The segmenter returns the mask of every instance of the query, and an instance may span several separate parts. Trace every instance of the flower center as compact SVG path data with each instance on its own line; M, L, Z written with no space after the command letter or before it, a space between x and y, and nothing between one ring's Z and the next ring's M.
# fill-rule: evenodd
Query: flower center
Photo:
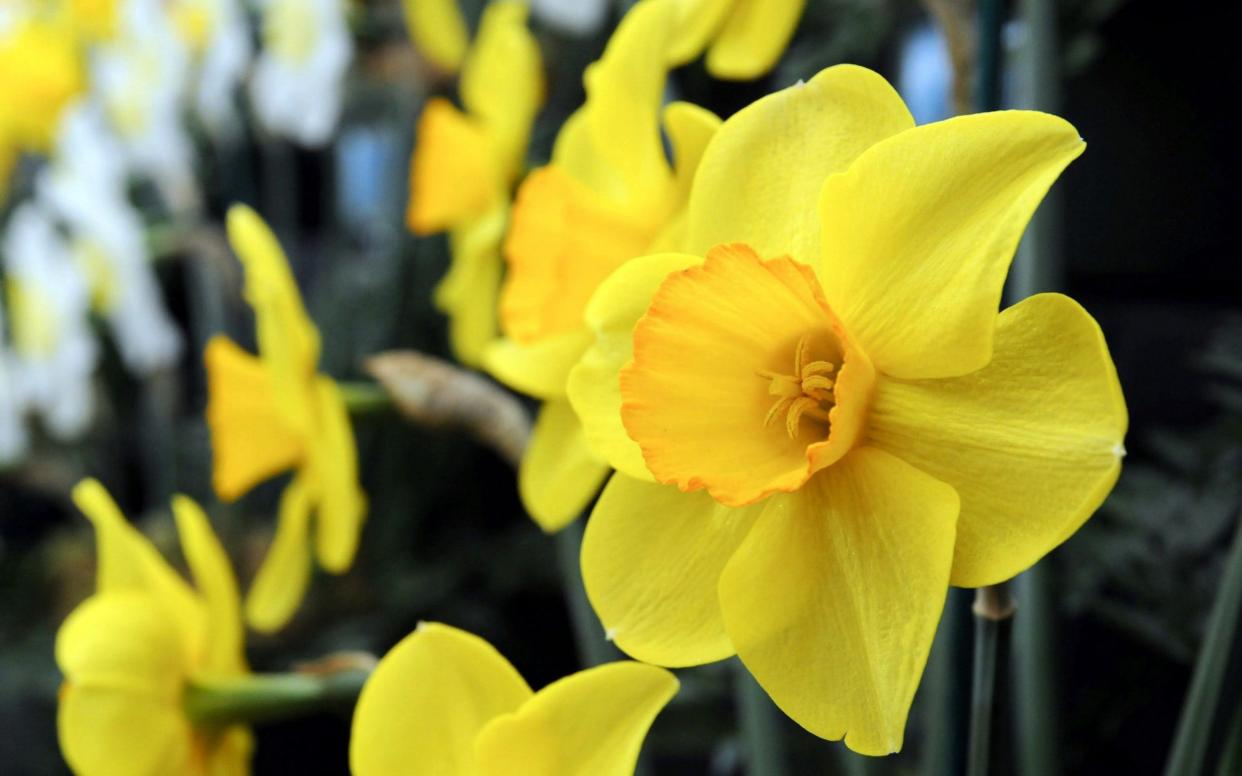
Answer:
M784 413L786 433L792 439L798 436L802 418L806 416L827 423L829 419L829 412L835 403L835 380L829 376L836 372L837 365L829 361L809 358L809 335L804 335L798 340L795 351L792 375L761 369L757 375L770 381L768 391L771 396L777 397L767 412L764 422L765 427L770 426Z

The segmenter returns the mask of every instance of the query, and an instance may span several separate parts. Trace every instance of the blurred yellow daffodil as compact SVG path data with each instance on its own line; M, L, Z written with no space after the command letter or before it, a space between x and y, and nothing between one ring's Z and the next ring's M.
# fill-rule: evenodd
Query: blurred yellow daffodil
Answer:
M508 776L515 773L549 776L628 776L633 773L642 742L656 715L676 693L679 682L665 669L628 661L611 663L588 669L557 681L535 693L503 656L481 638L443 624L423 623L383 658L359 696L352 727L350 761L354 776L389 776L396 773L442 776Z
M291 469L295 474L281 497L275 537L246 600L246 620L257 630L271 632L286 623L304 597L311 568L311 517L314 513L314 554L323 569L341 574L352 565L367 504L358 483L356 451L347 409L335 381L316 372L320 345L318 332L305 311L287 260L271 230L251 208L236 204L228 213L228 236L246 271L245 297L255 311L259 357L251 355L225 336L214 337L207 345L205 356L208 378L207 416L213 449L213 482L220 499L233 501L264 480Z
M691 61L707 50L706 67L709 73L718 78L730 80L748 80L756 78L770 71L787 46L805 7L805 0L677 0L679 7L678 24L670 55L672 64L681 65Z
M551 163L528 176L519 189L505 248L508 268L499 303L503 338L487 347L485 366L504 383L544 401L519 472L519 485L526 509L545 530L558 530L572 520L596 493L608 467L590 448L566 396L568 372L592 340L583 316L586 303L600 282L625 261L649 252L678 248L685 229L685 203L700 155L720 122L712 113L687 103L672 103L663 112L663 124L671 141L675 163L671 166L665 154L660 129L661 101L667 74L666 53L677 10L672 0L641 0L623 19L601 58L586 72L587 103L569 118L557 138Z
M450 317L450 337L456 357L470 366L479 365L484 347L497 336L496 308L502 267L500 245L508 217L511 188L522 169L532 124L543 98L543 79L538 45L526 26L527 6L517 0L503 0L487 7L477 38L462 69L460 89L465 113L443 98L429 99L420 120L410 171L410 197L406 222L415 233L422 235L449 230L452 253L452 267L435 292L436 305Z
M726 121L705 151L691 192L684 254L661 253L626 263L601 285L586 310L597 339L570 379L570 397L596 448L618 471L603 492L587 526L581 562L589 598L617 644L634 657L668 667L700 664L737 654L779 706L809 731L873 756L897 751L949 585L978 587L1014 577L1071 535L1099 505L1118 477L1128 412L1099 326L1076 302L1058 294L1040 294L997 314L1004 276L1026 222L1059 172L1085 149L1075 128L1055 116L1022 110L973 115L916 127L902 101L880 75L842 65L757 102Z
M410 37L417 51L429 62L437 68L447 73L456 73L466 58L469 45L469 33L463 16L456 0L402 0L404 15Z
M70 614L57 635L56 660L65 677L59 700L58 728L62 753L74 772L83 776L161 776L172 773L193 776L240 776L248 773L253 739L245 726L211 727L193 724L183 710L183 696L191 685L247 675L237 588L227 557L198 504L183 496L173 498L173 509L184 555L196 583L192 589L120 512L104 488L96 480L85 480L73 490L73 500L94 525L98 548L98 590Z
M43 153L50 151L62 111L86 89L86 75L83 58L70 28L52 20L31 16L21 17L0 28L0 146Z

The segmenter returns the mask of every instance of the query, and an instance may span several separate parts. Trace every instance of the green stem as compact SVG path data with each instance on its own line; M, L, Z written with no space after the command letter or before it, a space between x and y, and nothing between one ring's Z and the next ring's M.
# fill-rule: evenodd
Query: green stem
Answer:
M339 381L337 385L347 408L351 416L359 416L375 414L386 412L393 408L393 401L385 389L376 383L362 382L351 382Z
M1166 776L1198 776L1206 772L1213 756L1212 751L1224 738L1224 729L1230 723L1229 713L1238 708L1242 692L1230 678L1242 670L1242 530L1236 530L1227 560L1221 584L1209 616L1205 637L1196 663L1187 698L1184 705L1165 772Z
M297 673L275 674L256 674L195 684L187 688L183 701L187 715L195 724L217 726L275 721L303 716L326 710L352 708L369 673L360 669L320 675Z
M785 752L779 724L778 711L770 698L745 667L740 660L734 659L734 685L737 710L747 765L746 773L752 776L784 776L788 773L785 763Z
M581 572L580 559L584 518L579 518L555 534L554 538L565 595L580 661L587 667L599 665L619 658L619 652L605 637L603 629L586 596Z
M1004 681L1004 668L1007 658L1014 606L1007 583L981 588L977 591L974 608L975 618L975 647L971 704L971 719L966 773L970 776L985 776L991 772L992 763L999 758L996 753L998 749L993 734L1002 704L998 702L998 685Z
M1242 772L1242 706L1234 710L1233 718L1227 733L1225 744L1217 770L1217 776L1235 776Z

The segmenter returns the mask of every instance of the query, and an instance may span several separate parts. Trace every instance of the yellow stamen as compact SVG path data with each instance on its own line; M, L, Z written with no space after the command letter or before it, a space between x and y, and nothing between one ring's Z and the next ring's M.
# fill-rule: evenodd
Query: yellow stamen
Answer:
M783 374L767 370L760 370L757 375L770 381L768 393L778 398L768 411L764 421L765 428L773 423L784 412L786 430L791 439L798 435L802 417L807 416L823 422L829 422L829 411L835 402L834 386L836 381L826 375L836 372L836 365L828 361L807 359L810 341L808 336L802 336L795 347L793 375Z

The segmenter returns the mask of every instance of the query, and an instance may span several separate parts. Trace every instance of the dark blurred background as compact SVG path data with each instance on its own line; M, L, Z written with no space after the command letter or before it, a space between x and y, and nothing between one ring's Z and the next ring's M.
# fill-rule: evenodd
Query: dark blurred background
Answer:
M1242 76L1237 49L1239 13L1232 3L1092 0L1059 4L1060 113L1077 126L1089 146L1060 181L1062 287L1099 319L1116 361L1132 417L1123 479L1099 515L1047 561L1054 608L1055 748L1065 773L1158 773L1167 753L1242 498L1242 319L1235 226L1242 208L1235 98ZM109 356L100 377L103 412L86 444L64 447L42 439L27 463L0 475L0 772L17 774L64 772L55 737L54 633L66 613L93 589L93 538L65 496L81 476L97 475L172 557L179 557L165 504L172 491L185 492L209 505L245 582L270 538L272 511L283 480L274 481L232 507L213 505L199 352L206 337L221 329L252 346L252 323L239 295L239 268L218 248L182 250L161 260L160 279L191 347L177 372L138 384ZM422 620L441 620L477 633L494 643L536 687L577 669L579 661L560 581L555 545L521 512L512 472L499 457L458 433L416 427L380 412L356 420L362 478L372 506L355 570L340 578L319 576L293 624L274 638L252 636L250 656L255 670L285 670L294 662L347 648L383 653ZM418 71L393 3L370 3L358 26L359 46L342 130L331 149L310 154L252 132L235 148L203 150L201 171L216 220L233 199L253 202L283 237L325 341L325 372L360 379L360 358L384 348L412 348L447 357L444 322L430 305L430 291L448 264L444 238L415 239L404 231L405 173L417 111L427 92L448 90L449 84L415 85ZM674 93L727 115L762 94L844 60L871 66L895 80L914 67L906 97L918 111L948 113L949 75L941 42L922 5L895 0L811 0L795 41L775 74L749 85L714 83L697 64L674 73ZM645 750L653 773L724 774L744 772L728 663L679 672L684 691L657 721ZM790 773L912 773L953 731L926 699L937 679L929 669L902 753L869 768L781 719ZM259 727L255 773L346 773L348 713ZM531 164L547 159L559 123L582 99L580 72L602 50L606 31L586 41L540 29L550 75L549 103L537 127ZM969 594L951 595L946 628L969 607ZM1018 52L1026 31L1017 19L1006 28L1006 43ZM948 677L964 686L969 678L950 660ZM464 3L473 20L482 3Z

